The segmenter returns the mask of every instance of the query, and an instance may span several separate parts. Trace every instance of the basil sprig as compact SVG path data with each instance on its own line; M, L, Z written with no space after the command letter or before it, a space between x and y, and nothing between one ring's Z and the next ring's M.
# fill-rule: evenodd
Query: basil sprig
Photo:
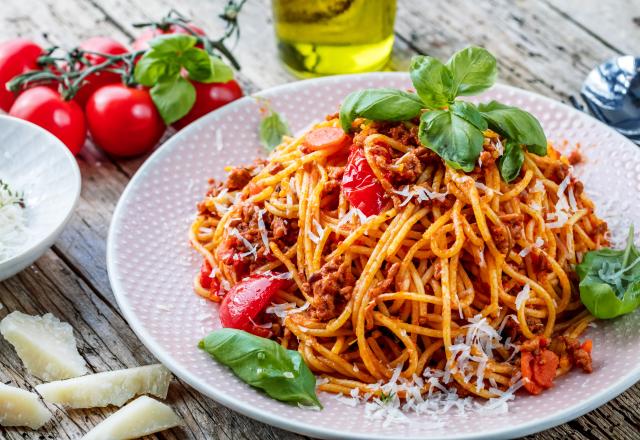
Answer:
M149 42L150 48L136 64L134 75L135 81L145 86L151 87L150 91L151 97L165 123L170 124L178 120L187 114L195 104L196 92L191 80L203 83L226 82L233 78L233 71L219 58L209 54L203 49L196 47L197 39L192 35L172 34L160 36ZM188 73L188 79L181 74L183 69Z
M226 328L212 332L199 342L198 347L209 354L217 361L229 367L242 380L250 385L263 390L274 399L293 404L322 408L315 391L316 383L315 377L304 362L301 356L297 351L287 350L274 341L256 336L241 330Z
M420 114L423 104L420 98L414 94L395 89L382 88L380 89L368 89L362 90L352 93L346 97L341 106L340 111L340 120L342 128L346 132L350 132L353 121L358 117L364 117L373 120L399 121L412 119Z
M617 250L606 248L589 252L584 257L582 262L576 266L576 271L580 279L579 287L581 300L591 314L600 319L608 319L632 312L640 306L640 253L634 244L633 226L629 232L626 248L622 250Z
M259 132L261 142L268 151L271 151L282 142L283 136L290 135L290 130L284 118L278 113L269 108L267 115L261 120Z
M453 167L468 172L473 170L482 151L484 139L483 131L490 128L506 138L505 156L499 160L500 173L505 181L509 182L518 177L524 158L523 146L536 155L546 155L546 138L538 121L528 112L493 101L488 104L478 106L455 99L460 96L475 95L488 89L494 84L497 76L497 60L485 49L478 47L468 47L456 53L445 64L431 56L417 56L412 59L409 71L416 94L392 89L365 89L350 94L343 101L340 112L341 125L346 132L351 131L353 122L358 116L373 120L400 121L412 119L420 115L419 137L422 144L435 152Z

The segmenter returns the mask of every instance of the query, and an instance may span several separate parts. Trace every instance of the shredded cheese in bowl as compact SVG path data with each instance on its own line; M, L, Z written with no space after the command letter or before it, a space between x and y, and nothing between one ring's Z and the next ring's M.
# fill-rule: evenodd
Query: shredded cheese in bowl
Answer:
M23 248L27 241L28 235L26 212L24 199L22 193L12 190L7 183L0 179L0 262L8 259L17 254Z

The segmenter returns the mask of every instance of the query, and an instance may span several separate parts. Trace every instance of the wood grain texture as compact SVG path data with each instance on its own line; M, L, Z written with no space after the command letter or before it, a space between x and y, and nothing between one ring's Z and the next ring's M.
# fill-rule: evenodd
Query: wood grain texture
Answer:
M500 59L501 81L563 100L577 93L584 76L597 62L636 49L640 36L640 6L637 0L544 0L532 2L505 0L437 0L421 1L399 0L394 53L389 69L406 69L410 55L426 52L443 58L467 44L484 45ZM128 327L119 311L108 282L105 253L109 222L120 193L145 158L124 161L110 158L88 143L79 157L83 185L80 203L72 220L53 248L32 266L16 276L0 284L0 319L14 309L34 314L50 312L71 324L75 330L81 354L93 372L148 364L156 361ZM20 35L42 40L41 35L45 31L52 42L69 48L90 35L109 35L125 43L135 36L134 22L159 18L172 7L193 18L212 35L220 34L221 24L216 18L224 1L185 0L180 2L165 0L5 0L0 11L0 40ZM223 407L177 380L171 385L168 401L185 421L185 426L148 438L161 439L300 439L305 438L249 419ZM242 36L233 50L242 66L239 78L247 93L295 80L277 61L268 0L249 1L240 18ZM637 385L609 403L574 421L529 437L538 440L565 438L592 440L609 438L637 439L640 431L640 386ZM113 409L63 411L50 405L55 419L40 432L0 428L0 439L76 439L111 413ZM30 389L40 382L25 372L12 347L0 339L0 381Z

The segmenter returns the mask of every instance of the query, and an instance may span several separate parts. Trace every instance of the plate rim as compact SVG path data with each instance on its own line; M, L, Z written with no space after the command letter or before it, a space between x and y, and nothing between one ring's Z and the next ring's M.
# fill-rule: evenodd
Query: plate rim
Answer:
M229 408L243 415L267 424L299 434L329 439L390 440L396 438L400 440L442 439L447 440L457 439L462 440L505 439L523 436L549 429L579 417L613 399L640 380L640 364L626 375L621 377L611 386L590 397L582 403L542 418L514 426L510 426L480 433L453 437L444 437L427 433L420 437L393 437L386 435L375 435L360 433L350 433L291 420L255 406L248 405L226 393L213 393L205 383L195 375L185 370L176 362L172 361L170 353L164 350L142 325L131 308L123 288L115 275L117 271L114 255L115 230L120 221L128 195L156 161L171 151L172 145L180 141L196 128L233 111L250 100L286 90L294 91L306 87L310 83L329 83L345 79L364 79L371 77L408 77L408 72L370 72L370 73L339 75L301 80L272 87L244 97L200 118L174 135L149 156L132 177L119 199L112 217L108 233L106 255L108 276L112 290L119 308L127 322L136 335L155 357L178 377L204 395ZM572 114L590 118L605 128L630 148L638 148L628 139L610 127L589 115L561 102L540 94L498 82L492 88L499 88L509 92L528 95L560 107Z

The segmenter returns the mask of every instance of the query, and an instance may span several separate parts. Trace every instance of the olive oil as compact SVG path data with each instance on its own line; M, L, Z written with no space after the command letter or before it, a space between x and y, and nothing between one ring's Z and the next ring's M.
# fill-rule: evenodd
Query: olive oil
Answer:
M388 59L392 48L394 38L393 29L396 7L396 0L273 0L273 8L279 55L286 66L298 76L304 77L378 70L384 66Z

